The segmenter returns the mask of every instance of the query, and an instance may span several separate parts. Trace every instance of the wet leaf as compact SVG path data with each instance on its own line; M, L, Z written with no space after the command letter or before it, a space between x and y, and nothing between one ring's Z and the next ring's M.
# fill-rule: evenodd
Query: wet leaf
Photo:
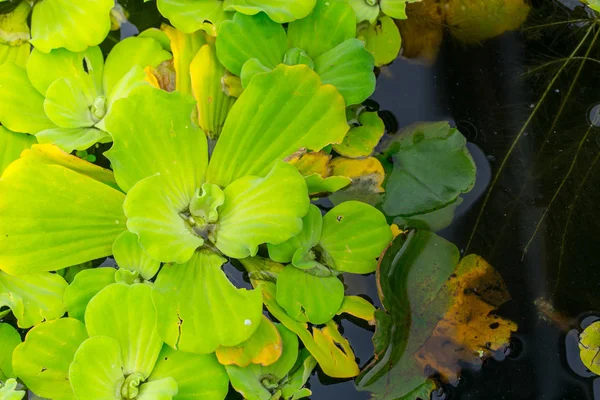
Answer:
M591 371L597 375L600 375L600 357L597 356L600 352L600 322L595 322L590 325L580 334L579 343L580 357L586 367Z
M7 129L4 126L0 126L0 177L4 170L9 164L18 159L22 151L30 147L37 142L36 138L32 135L14 132Z
M382 207L387 216L408 216L432 212L455 202L460 194L470 191L474 185L476 173L475 164L466 147L466 138L456 129L451 128L447 122L418 124L408 128L385 144L380 159L385 160L393 159L393 170L385 185L386 197Z
M435 383L429 379L427 370L439 373L444 381L455 382L460 372L461 362L480 366L483 359L507 345L511 332L516 331L516 325L493 314L496 309L510 298L502 279L493 268L477 255L466 256L459 264L459 250L450 243L428 231L411 231L407 234L398 236L387 251L380 264L378 271L378 279L381 299L385 309L376 312L377 329L373 340L375 348L375 358L361 374L357 382L358 389L373 392L373 398L384 399L404 398L409 399L426 398L435 387Z
M235 346L249 339L260 323L262 307L260 292L254 290L238 289L229 280L221 269L225 259L214 253L207 251L197 251L186 264L166 264L159 273L153 288L153 297L158 316L157 323L161 337L168 345L179 350L192 353L205 354L213 352L220 346ZM219 305L218 309L212 305Z
M90 300L98 293L108 285L115 283L115 269L111 268L93 268L80 271L75 277L72 283L65 289L63 301L65 309L68 313L69 317L78 319L84 323L85 310Z
M160 266L160 262L155 260L145 253L138 243L138 236L128 231L124 231L117 238L113 244L113 254L115 261L119 267L126 270L139 272L140 276L146 280L153 278L156 274Z
M263 366L271 365L281 357L282 351L282 339L276 327L267 317L263 315L258 328L248 340L232 347L220 347L215 351L220 364L225 365L236 365L244 368L250 364L259 364Z
M45 272L35 273L17 276L12 276L0 271L0 307L6 306L10 308L17 320L19 328L29 328L46 320L51 320L59 318L65 313L65 307L63 304L63 296L68 283L59 275Z
M12 360L12 355L14 350L21 342L21 336L12 326L6 323L0 323L0 342L2 345L0 348L0 381L4 382L9 378L13 378L17 376L13 373Z
M45 322L35 327L28 332L24 342L17 346L13 354L13 364L14 372L25 384L30 390L40 397L59 400L68 400L75 399L68 377L68 370L77 349L88 336L84 324L78 320L70 318L62 318L57 320Z
M384 134L385 126L383 122L376 112L365 112L359 115L359 126L352 127L347 134L341 144L334 144L333 149L339 154L346 157L353 158L366 157L370 156Z
M365 41L365 47L374 56L375 66L379 67L391 63L399 54L402 42L400 32L393 19L388 16L382 16L372 24L366 24L359 27L357 35L358 38Z

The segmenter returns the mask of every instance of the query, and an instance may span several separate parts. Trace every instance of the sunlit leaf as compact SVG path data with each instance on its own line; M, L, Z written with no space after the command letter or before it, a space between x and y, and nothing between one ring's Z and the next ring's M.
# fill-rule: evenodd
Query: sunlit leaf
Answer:
M153 290L153 299L156 306L158 329L163 340L170 346L182 351L201 354L211 353L220 346L234 346L248 339L257 328L260 322L262 307L260 292L237 288L230 282L221 269L225 259L208 251L197 251L186 264L169 264L164 266L158 275Z
M75 79L62 78L53 82L48 88L46 92L46 98L44 102L44 109L49 119L58 126L64 128L82 128L91 127L97 122L92 114L91 109L94 99L89 92L86 92Z
M337 0L318 0L314 9L307 17L291 23L288 26L287 34L289 47L303 49L313 60L317 57L340 44L346 40L354 38L356 33L356 23L353 9L343 1Z
M21 275L17 277L9 275L0 270L0 307L7 306L11 309L18 322L19 328L28 328L38 324L46 320L51 320L59 318L65 313L65 308L63 304L63 296L68 284L61 276L44 272Z
M138 373L146 376L150 375L163 343L156 329L156 311L152 300L151 287L144 284L138 284L128 285L116 283L105 288L90 300L85 313L85 319L86 327L90 337L99 336L107 336L116 340L121 348L124 374Z
M185 33L179 30L164 24L161 28L166 34L170 41L170 47L173 54L173 63L176 75L176 90L183 93L192 94L192 83L194 79L191 75L191 66L192 60L196 57L199 50L207 43L207 39L205 33L201 31L189 33Z
M192 84L192 92L197 103L199 127L212 139L216 139L220 134L230 109L237 98L229 96L223 91L221 79L226 75L226 70L220 62L217 57L214 45L204 45L196 55L192 61L190 67L190 73Z
M121 400L121 387L125 379L123 375L121 349L118 342L113 338L105 336L96 336L87 339L81 344L75 353L74 358L69 369L69 379L74 392L78 399L85 400L99 399L108 400Z
M242 258L256 255L259 245L265 243L279 244L287 240L299 232L302 227L302 218L308 211L309 202L307 189L303 178L294 167L281 161L277 161L268 175L263 178L249 176L236 180L224 189L225 201L219 211L219 221L216 229L214 242L217 248L229 257ZM285 192L285 196L280 195Z
M37 142L35 136L11 131L0 125L0 176L6 167L12 162L19 158L21 152Z
M126 269L132 271L138 271L143 278L148 280L155 276L160 266L160 262L153 259L145 253L138 243L138 236L128 231L123 231L113 244L113 256L119 268Z
M31 10L31 4L24 2L20 2L15 9L8 13L0 15L0 64L7 62L12 62L20 66L24 67L28 59L31 47L29 43L30 35L30 31L27 22L28 17Z
M588 369L597 375L600 375L600 361L598 355L600 351L600 322L595 322L590 325L580 334L579 341L579 348L581 360Z
M202 29L215 37L222 22L230 18L233 13L223 11L223 2L215 0L157 0L158 9L162 15L168 19L177 28L186 33L190 33Z
M316 276L298 269L292 265L287 265L278 276L277 281L276 299L278 304L284 308L289 316L300 322L308 322L318 325L325 323L333 318L343 302L344 296L344 286L338 277L324 277Z
M166 377L159 380L152 381L148 381L140 385L139 389L139 393L135 398L139 400L170 400L176 396L178 390L176 381L171 377Z
M235 346L229 347L221 347L217 348L216 353L219 363L223 365L236 365L244 368L250 364L259 364L265 366L270 365L277 361L281 356L282 352L282 339L276 327L267 317L263 315L258 328L249 339Z
M399 54L402 43L400 32L393 19L388 16L381 16L375 23L367 25L358 29L357 37L365 41L365 47L374 57L375 66L379 67L391 63Z
M207 181L224 187L236 179L246 175L263 176L267 174L276 160L282 160L301 148L317 151L329 144L341 142L348 129L343 99L333 86L322 85L317 74L304 65L293 66L279 65L273 72L256 75L232 108L216 146L207 173ZM269 102L263 101L268 96Z
M104 40L108 33L111 25L109 13L114 4L112 0L82 0L75 2L71 0L46 0L35 5L33 10L31 27L32 45L46 53L53 49L63 47L75 52L83 51L89 46L94 46L99 44Z
M98 293L108 285L115 283L115 269L111 268L93 268L80 271L75 277L72 283L65 289L63 302L65 308L68 313L69 317L78 319L83 322L86 308L90 300Z
M89 148L96 143L107 143L111 141L111 138L109 134L99 129L93 127L91 128L58 128L48 129L38 132L36 135L38 142L42 144L54 144L62 150L70 152L74 150L84 150Z
M251 59L256 59L267 68L273 69L282 62L284 54L287 49L286 33L283 27L270 19L264 13L252 16L236 13L233 20L223 23L216 41L216 49L219 61L233 74L240 76L244 63ZM253 37L252 41L245 40L248 37Z
M25 384L30 390L40 397L58 400L68 400L75 399L69 380L68 373L69 366L78 347L88 337L84 324L78 320L70 318L63 318L57 320L45 322L35 327L28 332L24 342L16 347L13 354L13 364L14 372Z
M297 0L292 2L285 0L224 0L224 6L225 10L232 11L234 10L244 14L253 15L263 12L267 14L269 18L278 23L282 23L289 22L306 17L312 10L315 6L317 0Z
M334 144L333 149L342 156L353 158L365 157L369 157L379 142L385 131L385 126L382 120L376 112L365 112L359 115L360 126L352 127L347 134L341 144Z
M13 378L12 378L0 383L0 397L4 400L21 400L26 394L26 390L18 390L19 383Z
M164 345L152 372L148 379L150 381L171 377L176 381L178 389L176 400L194 400L199 398L209 400L220 400L224 399L228 391L228 384L229 380L225 368L218 361L214 354L195 354L174 350L168 346Z
M345 296L343 302L341 306L337 312L337 316L345 313L366 321L371 325L375 325L375 313L376 309L370 302L358 296Z
M384 213L390 216L403 215L407 216L434 211L454 202L460 194L471 190L474 184L476 173L475 164L469 153L464 136L456 129L451 128L447 122L425 124L417 124L396 135L385 146L380 159L393 159L393 170L386 184L386 196L383 206Z
M2 345L0 348L0 381L4 382L9 378L15 377L12 365L12 355L14 350L21 342L20 334L10 325L6 323L0 323L0 342Z
M0 181L0 264L3 270L11 274L19 274L60 269L111 254L113 241L125 228L125 219L122 208L124 194L90 177L58 164L29 157L25 157L14 162L5 170ZM73 160L74 165L86 162ZM77 158L71 155L64 158Z

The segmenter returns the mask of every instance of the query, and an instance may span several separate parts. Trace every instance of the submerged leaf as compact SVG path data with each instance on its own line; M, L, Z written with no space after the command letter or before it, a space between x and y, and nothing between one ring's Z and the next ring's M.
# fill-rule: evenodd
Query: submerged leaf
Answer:
M230 282L221 269L225 259L214 253L207 251L197 251L186 264L166 264L159 273L153 288L153 299L156 307L158 329L163 340L171 347L182 351L200 354L212 353L220 346L235 346L248 339L259 326L262 308L260 292L255 290L238 289Z

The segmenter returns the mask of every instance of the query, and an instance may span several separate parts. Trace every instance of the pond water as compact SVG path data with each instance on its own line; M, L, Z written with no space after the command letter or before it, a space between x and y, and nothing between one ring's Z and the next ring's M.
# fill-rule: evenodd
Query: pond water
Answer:
M521 32L510 32L480 44L469 46L445 36L436 62L429 67L403 58L381 69L376 92L372 97L384 114L389 132L420 121L450 120L466 136L478 169L477 185L457 210L454 223L439 233L456 244L463 253L478 253L498 270L506 282L513 299L501 308L500 314L516 322L519 327L508 350L485 362L482 369L475 371L466 366L458 385L445 387L440 397L450 399L600 399L600 384L578 363L576 330L586 325L600 310L600 259L595 254L600 238L600 220L597 215L600 183L600 80L600 58L599 25L591 21L578 2L545 0L534 3L532 12ZM352 381L334 381L319 374L310 381L314 399L367 399L369 394L356 392ZM371 332L344 320L342 326L363 366L372 354ZM160 23L151 2L130 12L133 24L111 34L116 39ZM374 276L346 279L350 294L366 294L377 303Z

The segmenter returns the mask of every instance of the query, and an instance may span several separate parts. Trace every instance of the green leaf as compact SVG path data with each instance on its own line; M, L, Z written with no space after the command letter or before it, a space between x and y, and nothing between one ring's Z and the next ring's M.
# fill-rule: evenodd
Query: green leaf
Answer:
M404 229L410 228L411 229L419 229L428 230L433 232L437 232L449 226L452 222L454 218L454 214L456 209L463 201L461 197L458 197L456 201L448 205L443 208L426 213L403 217L404 216L398 216L394 218L393 223Z
M348 129L345 117L344 101L335 88L322 84L317 74L304 65L293 66L279 65L273 72L256 75L233 106L213 153L207 173L207 181L224 187L236 179L248 175L263 176L267 174L277 159L281 160L302 148L313 150L318 150L333 142L341 142ZM263 101L268 97L269 101Z
M262 308L260 292L236 288L227 278L221 268L226 259L208 251L197 251L186 264L167 264L161 270L154 285L153 298L157 313L158 329L163 340L171 347L187 352L205 354L213 352L220 346L234 346L248 339L259 326Z
M170 93L147 86L136 89L127 98L117 101L105 121L106 128L113 138L113 146L105 155L110 160L117 181L123 190L129 191L137 181L158 173L169 176L170 195L179 196L178 202L186 198L186 207L194 191L203 183L207 160L207 149L206 138L192 120L194 101L189 97L176 92Z
M173 54L173 63L176 75L176 91L190 95L192 92L191 63L199 51L207 42L207 35L202 31L198 31L190 33L184 33L179 30L164 24L161 28L168 37L170 42L171 51Z
M94 46L99 44L104 40L108 33L111 25L109 13L114 4L112 0L80 0L76 2L72 0L46 0L35 5L33 10L31 28L32 44L37 48L46 53L54 49L64 47L71 51L78 52L83 51L89 46Z
M362 40L364 40L366 49L374 56L375 66L380 67L390 63L395 60L399 53L401 48L402 41L399 30L393 19L388 16L381 16L375 23L367 25L359 29L357 36Z
M242 88L246 88L249 84L252 78L257 74L262 73L266 73L271 71L271 69L265 66L258 60L258 59L254 58L249 60L243 65L242 70L240 76L240 80Z
M168 19L176 28L186 33L192 33L200 29L204 30L215 37L222 22L232 17L232 13L223 11L223 2L214 0L157 0L157 5L161 15Z
M64 128L81 128L92 127L97 121L92 114L91 107L95 99L85 92L83 88L79 86L77 80L66 78L62 78L53 82L48 88L44 105L44 109L49 119L58 126Z
M595 322L590 325L580 334L579 341L580 356L583 363L588 369L597 375L600 375L600 361L598 358L598 354L600 351L600 322Z
M380 8L378 3L372 2L367 2L367 0L344 0L351 5L354 10L356 17L356 22L359 23L363 21L368 21L371 23L375 22L380 12Z
M139 394L135 398L138 400L170 400L177 395L178 390L176 381L172 377L167 377L162 379L153 381L149 381L139 386Z
M380 211L369 205L358 201L347 201L331 209L323 218L323 227L320 241L318 246L321 247L323 263L336 270L346 272L363 274L375 271L377 264L377 259L392 239L392 233L384 215Z
M395 19L407 19L406 10L406 3L413 3L422 0L381 0L381 4L380 4L382 12L387 15Z
M304 180L295 167L280 161L275 163L270 173L264 178L248 176L235 181L225 188L225 201L219 212L219 220L215 234L215 246L228 257L243 258L256 255L259 245L263 243L279 244L287 240L299 232L302 228L302 218L308 211L309 202L307 189Z
M289 24L287 32L289 47L302 49L313 59L314 59L345 41L354 38L356 33L356 22L353 9L342 0L318 0L314 9L310 15L304 18Z
M171 58L171 54L163 49L160 43L152 38L130 37L119 42L113 47L108 56L104 67L103 80L104 94L110 97L110 94L118 83L133 67L137 66L143 69L149 66L154 67Z
M466 139L457 129L451 128L447 122L414 125L396 136L386 145L380 159L393 158L393 170L386 184L386 196L383 206L384 213L390 216L408 216L430 212L455 202L460 194L470 191L474 185L476 174L475 164L466 147Z
M358 390L367 390L374 393L374 398L383 399L396 399L407 395L416 388L427 383L428 378L424 376L413 355L426 340L445 311L450 299L446 295L438 296L447 280L454 271L460 257L458 249L451 243L428 231L412 231L406 236L398 236L387 251L379 266L378 277L382 301L385 311L376 311L377 324L376 333L373 339L375 346L376 359L370 363L357 380ZM391 380L397 382L392 386L388 385Z
M219 61L233 74L240 76L244 63L251 59L257 59L260 63L268 68L273 69L282 62L284 54L287 49L287 40L284 28L278 23L274 22L265 14L261 14L250 16L240 13L236 13L231 21L224 22L221 27L216 42L216 49ZM251 41L246 40L251 37Z
M133 271L138 271L143 278L148 280L155 276L160 266L160 262L153 259L145 253L138 243L138 236L128 231L123 231L113 244L113 255L117 264L121 268Z
M68 370L76 351L82 342L88 337L83 323L78 320L70 318L63 318L57 320L45 322L35 327L28 332L24 342L17 346L13 354L13 363L14 373L23 381L26 386L38 396L55 400L70 400L75 398L69 381Z
M282 394L284 398L288 398L294 400L310 396L313 393L308 389L303 387L309 379L312 372L317 363L314 357L305 348L300 353L295 367L296 367L289 377L289 381L282 389Z
M318 174L312 174L304 177L310 194L310 195L326 193L333 193L346 187L353 181L350 178L342 176L332 176L324 178Z
M383 120L378 116L377 112L363 112L359 117L360 126L352 127L341 144L334 144L333 149L339 154L343 156L353 158L366 157L370 156L384 134L385 130L385 126Z
M234 10L244 14L253 15L263 12L267 14L269 18L278 23L284 23L289 22L306 17L312 10L315 6L317 0L297 0L292 2L284 0L224 0L224 9L230 11Z
M222 79L226 76L226 71L224 67L218 59L214 45L203 45L190 64L190 74L192 85L191 89L194 97L197 103L199 126L211 139L215 139L219 137L228 114L236 99L237 98L229 96L223 91L222 84Z
M270 365L277 361L281 357L282 351L282 339L276 327L267 317L263 315L258 328L249 339L235 346L227 347L220 347L216 349L216 353L219 363L223 365L237 365L241 367L245 367L251 364Z
M298 234L286 241L276 245L268 244L269 257L276 262L284 263L288 263L293 260L295 253L299 253L301 249L309 249L317 245L321 237L322 225L322 217L321 212L317 206L310 204L308 213L302 218L302 229Z
M4 400L20 400L26 395L26 391L22 390L16 390L19 385L15 379L11 378L6 381L7 382L1 383L0 381L0 397Z
M125 375L136 373L149 376L154 366L163 343L158 334L156 327L156 318L157 314L152 299L152 290L150 286L143 284L128 285L116 283L105 288L90 300L86 310L85 315L86 327L90 337L99 336L109 336L118 342L122 352L123 371Z
M0 181L0 264L3 270L11 274L22 274L60 269L94 259L110 255L112 251L112 243L125 228L125 219L122 208L124 197L122 193L99 181L49 160L43 160L33 157L25 157L14 162L5 170ZM73 156L65 155L63 160L64 164L89 164ZM67 161L74 158L78 160Z
M30 32L27 22L28 17L31 10L31 4L25 2L17 4L13 11L0 15L0 64L7 62L13 62L20 66L25 66L30 53L31 45L29 44Z
M323 84L333 84L343 97L347 106L360 103L367 99L375 90L376 78L373 71L374 65L374 60L372 55L365 48L363 43L357 39L350 39L331 49L315 59L315 70L321 77Z
M59 318L65 313L65 308L62 300L67 284L65 280L59 275L42 272L17 276L19 277L12 276L0 271L0 307L7 306L11 309L16 318L20 328L29 328L46 320L51 320Z
M198 399L215 400L220 400L224 399L228 391L229 381L225 368L217 360L215 354L195 354L174 350L164 344L157 362L148 380L153 381L169 377L173 378L177 382L178 392L174 399L179 400L194 400Z
M75 354L69 369L69 379L74 392L78 400L91 400L95 399L112 400L121 400L121 387L125 379L123 375L121 349L119 343L114 338L103 336L95 336L86 340L80 345Z
M11 131L0 125L0 176L9 164L18 159L22 151L29 148L36 143L36 138L32 135L14 132Z
M309 322L316 325L324 324L334 317L342 304L344 297L344 286L338 277L323 277L312 275L297 268L292 265L287 265L278 276L276 288L276 299L280 306L284 308L289 316L300 322Z
M64 292L64 306L70 317L75 318L83 322L86 308L90 300L98 293L108 285L115 283L115 270L112 268L93 268L80 271L75 277L72 283L68 286Z
M97 143L107 143L111 141L111 137L107 132L94 128L54 128L52 129L47 129L39 132L35 135L39 143L44 144L54 144L62 150L68 152L75 150L85 150Z
M0 66L0 122L11 131L34 134L45 129L52 128L56 126L47 117L44 110L44 98L31 84L24 69L12 63L8 62Z
M12 365L12 355L14 350L21 342L21 336L12 326L6 323L0 323L0 343L2 343L0 350L0 381L4 382L9 378L14 378L15 376Z

